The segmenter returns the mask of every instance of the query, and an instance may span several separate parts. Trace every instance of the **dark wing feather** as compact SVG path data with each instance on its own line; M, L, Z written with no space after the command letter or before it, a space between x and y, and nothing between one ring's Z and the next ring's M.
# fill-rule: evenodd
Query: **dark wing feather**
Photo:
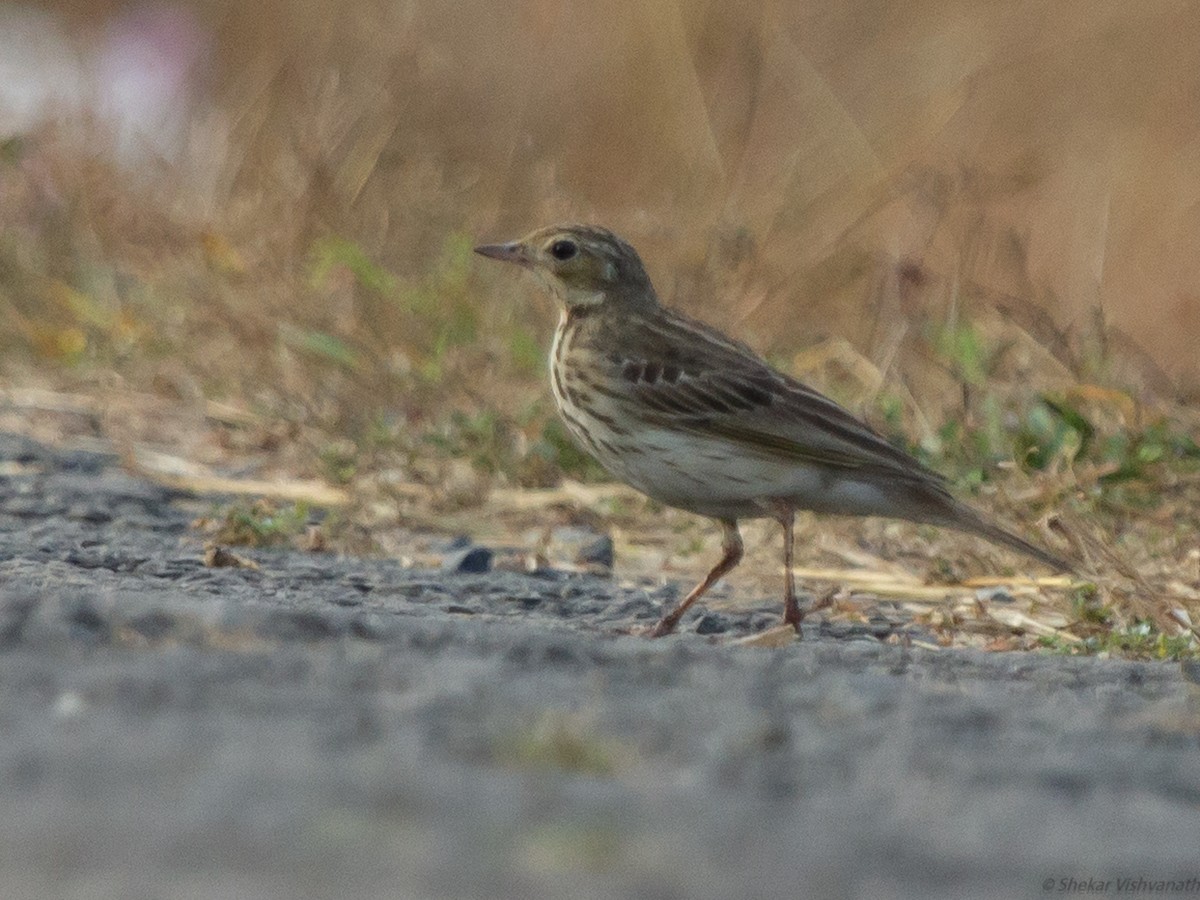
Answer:
M862 470L915 480L941 482L944 478L892 444L835 402L768 365L744 345L731 340L705 325L672 313L646 318L638 329L621 329L633 338L607 354L638 401L629 405L629 414L655 425L723 439L768 456L836 468Z

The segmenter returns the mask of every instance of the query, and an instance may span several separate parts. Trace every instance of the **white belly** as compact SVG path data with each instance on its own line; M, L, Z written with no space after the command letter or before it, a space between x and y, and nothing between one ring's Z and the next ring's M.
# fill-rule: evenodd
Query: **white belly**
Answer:
M797 509L864 515L897 515L895 504L879 484L854 479L851 471L828 468L747 451L725 439L628 422L622 411L606 397L592 397L590 410L573 403L560 388L567 375L554 369L563 351L561 326L551 352L551 387L560 412L574 439L614 476L664 504L717 518L749 518L773 515L781 502Z
M662 503L717 518L752 518L773 515L780 502L797 509L864 515L896 515L893 502L878 485L850 478L836 470L749 453L724 440L660 429L638 430L636 437L613 435L603 424L590 419L586 436L568 421L568 426L582 445L614 476Z

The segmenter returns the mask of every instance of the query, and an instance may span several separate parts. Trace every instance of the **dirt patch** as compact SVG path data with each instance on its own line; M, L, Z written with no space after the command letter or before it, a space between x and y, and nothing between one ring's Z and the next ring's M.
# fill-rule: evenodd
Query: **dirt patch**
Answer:
M1066 879L1195 877L1195 835L1200 827L1200 695L1176 665L908 647L860 630L810 629L804 640L771 649L736 644L774 622L775 605L717 613L718 634L685 633L655 642L618 633L657 614L679 587L645 588L559 571L464 574L287 550L240 550L256 567L208 567L190 522L198 510L188 496L129 477L106 454L56 451L19 437L0 438L0 702L5 896L538 896L777 897L850 895L943 897L1036 895Z

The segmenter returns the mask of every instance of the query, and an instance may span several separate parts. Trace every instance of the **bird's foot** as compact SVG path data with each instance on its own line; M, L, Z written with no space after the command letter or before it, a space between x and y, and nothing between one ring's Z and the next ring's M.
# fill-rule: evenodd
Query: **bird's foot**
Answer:
M803 633L801 624L804 617L803 613L799 613L793 617L790 610L785 613L781 625L790 625L794 630L798 638L803 638Z
M670 634L674 632L676 628L677 622L669 617L665 617L653 626L649 627L644 630L644 635L650 638L659 638Z
M795 596L788 596L785 600L785 606L783 620L783 624L792 626L798 636L802 636L801 624L806 612L801 610Z

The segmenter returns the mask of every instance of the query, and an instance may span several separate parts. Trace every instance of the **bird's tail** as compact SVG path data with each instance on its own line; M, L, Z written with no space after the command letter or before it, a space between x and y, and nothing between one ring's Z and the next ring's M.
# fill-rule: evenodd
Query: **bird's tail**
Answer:
M1059 572L1073 572L1076 568L1071 562L988 521L972 508L955 500L953 508L948 516L938 523L958 530L975 534L997 544L1002 545L1034 559Z

